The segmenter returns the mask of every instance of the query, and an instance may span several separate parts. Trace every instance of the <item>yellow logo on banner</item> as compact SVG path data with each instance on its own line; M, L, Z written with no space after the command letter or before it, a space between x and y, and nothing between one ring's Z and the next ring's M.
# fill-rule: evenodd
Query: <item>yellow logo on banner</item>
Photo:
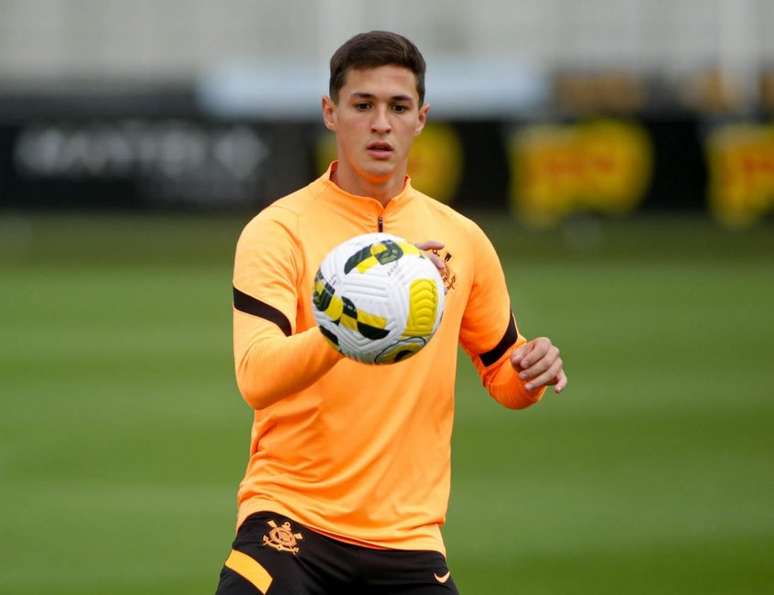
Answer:
M527 222L536 225L547 225L557 222L566 216L579 211L593 211L620 215L632 211L642 200L650 180L652 167L652 149L648 135L639 125L620 121L596 121L587 123L573 124L530 125L519 129L512 135L510 145L510 160L512 173L511 198L514 211Z
M412 179L412 187L448 205L453 201L458 188L462 172L462 147L460 139L451 125L440 123L429 123L415 141L410 152L408 166L408 174ZM317 149L318 170L321 174L336 157L335 137L329 133L320 138Z
M760 218L769 210L774 210L774 126L766 125L746 124L722 126L710 133L706 142L709 170L709 199L712 212L719 220L728 225L739 226L751 224Z

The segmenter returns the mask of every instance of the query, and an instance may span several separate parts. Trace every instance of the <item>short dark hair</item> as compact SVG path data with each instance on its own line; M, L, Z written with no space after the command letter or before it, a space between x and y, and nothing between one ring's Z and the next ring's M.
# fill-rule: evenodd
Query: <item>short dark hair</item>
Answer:
M425 61L420 51L410 40L400 34L384 31L372 31L355 35L336 50L330 61L329 96L337 103L340 89L344 86L347 73L350 69L366 69L389 65L404 67L414 72L420 107L423 103L425 94Z

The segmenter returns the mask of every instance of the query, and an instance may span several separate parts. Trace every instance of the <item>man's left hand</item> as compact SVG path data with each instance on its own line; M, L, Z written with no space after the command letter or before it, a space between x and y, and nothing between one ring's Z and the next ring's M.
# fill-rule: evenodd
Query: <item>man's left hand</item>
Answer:
M553 385L555 393L560 393L567 385L568 380L563 368L563 362L561 358L559 349L546 337L539 337L530 341L513 351L510 358L511 364L525 384L525 388L530 391L537 390L544 386Z
M440 274L443 274L445 267L443 262L435 252L444 248L444 244L442 242L435 240L429 240L420 243L416 243L415 246L420 250L424 252L425 256L431 260L438 270Z

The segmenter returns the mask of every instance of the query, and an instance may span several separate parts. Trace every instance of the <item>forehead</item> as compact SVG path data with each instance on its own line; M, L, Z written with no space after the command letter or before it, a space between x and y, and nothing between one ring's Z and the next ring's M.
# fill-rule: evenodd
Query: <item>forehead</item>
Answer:
M373 68L351 68L347 71L345 80L340 93L346 97L356 93L390 97L402 95L411 97L418 101L418 94L416 86L416 76L412 71L404 67L392 65L386 65Z

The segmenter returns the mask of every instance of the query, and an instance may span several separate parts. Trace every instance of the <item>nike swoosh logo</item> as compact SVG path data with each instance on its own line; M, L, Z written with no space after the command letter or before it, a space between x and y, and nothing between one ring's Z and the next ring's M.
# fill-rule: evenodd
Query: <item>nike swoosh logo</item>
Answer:
M450 577L450 571L446 571L448 572L446 574L442 576L438 576L438 575L434 573L433 575L437 582L442 583L442 584L447 582Z

